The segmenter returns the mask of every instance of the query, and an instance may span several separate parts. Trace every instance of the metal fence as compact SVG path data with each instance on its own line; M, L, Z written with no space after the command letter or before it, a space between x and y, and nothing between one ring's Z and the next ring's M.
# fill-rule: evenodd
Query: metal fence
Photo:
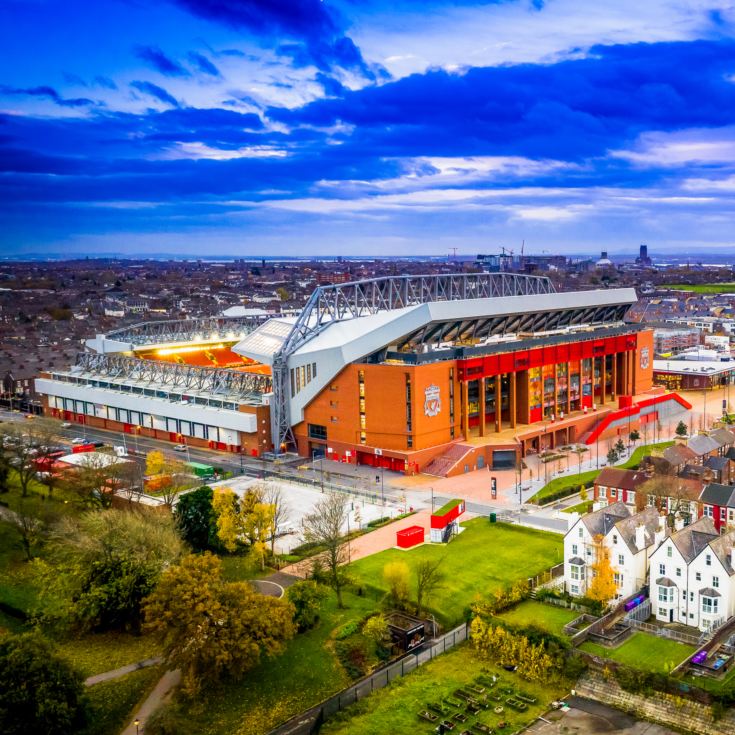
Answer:
M271 731L268 735L315 735L325 721L338 712L368 696L373 692L386 686L391 682L405 675L468 639L468 624L462 624L424 647L417 653L411 653L341 691L315 707L295 717Z
M674 640L688 645L697 646L700 644L700 636L686 633L674 630L638 620L633 618L625 620L632 628L659 637Z

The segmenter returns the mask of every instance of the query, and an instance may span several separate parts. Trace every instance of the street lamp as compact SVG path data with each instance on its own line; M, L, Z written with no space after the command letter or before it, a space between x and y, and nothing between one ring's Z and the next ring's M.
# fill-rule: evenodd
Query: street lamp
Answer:
M139 730L140 720L137 718L136 717L133 724L135 725L136 731L136 735L139 735Z

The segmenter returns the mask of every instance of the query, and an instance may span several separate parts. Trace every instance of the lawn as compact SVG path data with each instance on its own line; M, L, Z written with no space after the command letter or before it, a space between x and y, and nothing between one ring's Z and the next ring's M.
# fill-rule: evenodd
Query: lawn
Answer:
M320 731L323 735L373 735L377 733L432 733L435 726L418 718L418 712L427 709L428 704L440 704L445 697L451 697L456 689L473 683L477 677L492 672L499 673L501 678L496 686L488 690L490 699L497 690L505 710L500 714L495 714L492 709L484 710L464 724L457 727L457 731L466 728L470 723L479 722L494 728L501 719L509 723L501 732L517 732L547 710L549 703L569 691L564 684L548 685L523 681L517 674L506 672L479 658L469 645L462 645L428 663L335 715L323 725ZM510 695L500 692L501 688L511 688L517 693L522 692L537 698L538 702L523 713L516 712L506 705L504 700Z
M661 453L667 448L673 445L674 441L666 441L657 443L640 446L634 450L630 458L625 463L615 466L624 469L636 469L640 464L644 456L657 452Z
M57 643L58 653L69 661L85 678L159 655L161 651L159 645L149 636L137 636L125 633L95 633L67 640Z
M442 560L441 569L444 579L443 585L427 602L429 608L449 627L467 618L468 608L478 595L482 596L522 579L527 579L549 568L561 560L562 548L562 536L505 524L490 524L486 517L471 520L463 524L465 530L447 545L426 544L407 551L392 549L364 558L349 566L356 585L363 586L371 592L374 598L384 595L387 591L383 578L383 570L386 564L393 561L404 561L412 571L422 559ZM412 573L410 583L412 591L415 584Z
M351 681L333 653L332 640L334 633L350 620L360 620L375 609L375 601L346 592L344 596L346 609L337 609L335 594L331 593L323 605L321 620L314 629L298 636L289 643L284 654L271 660L264 660L239 683L227 684L209 692L205 690L196 701L188 703L182 701L171 705L172 713L189 732L205 735L263 735L280 723L305 710L347 686Z
M89 725L81 731L81 735L115 735L134 718L138 703L149 694L163 673L162 667L150 667L126 675L120 678L97 684L87 689L87 694L90 704Z
M521 627L534 625L550 633L563 636L563 627L580 615L579 611L568 609L531 600L527 600L506 611L497 615L498 618L509 624Z
M22 611L27 612L33 611L37 604L39 591L31 566L27 560L20 544L19 535L14 525L4 521L0 521L0 602Z
M705 294L735 293L735 283L717 283L715 284L698 284L694 285L680 284L666 284L659 287L662 288L685 291L691 291L696 293Z
M691 646L667 639L639 632L635 632L630 638L617 648L611 649L589 642L582 643L581 650L599 657L607 658L638 669L661 673L667 673L689 656L693 655L696 649Z
M590 500L587 500L563 509L562 512L567 513L572 513L576 512L582 515L592 511L594 501Z

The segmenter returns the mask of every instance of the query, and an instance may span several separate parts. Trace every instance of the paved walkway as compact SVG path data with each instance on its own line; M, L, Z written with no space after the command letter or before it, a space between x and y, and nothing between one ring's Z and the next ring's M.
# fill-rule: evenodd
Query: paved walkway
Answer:
M173 689L180 683L181 676L178 670L167 671L159 681L149 696L134 714L130 723L122 732L121 735L142 735L145 731L145 724L147 719L164 704L166 703L172 693ZM139 724L136 728L135 721L139 720Z
M144 668L162 663L163 660L160 656L147 659L112 670L88 677L84 682L86 686L92 686L99 683L121 677L127 674Z

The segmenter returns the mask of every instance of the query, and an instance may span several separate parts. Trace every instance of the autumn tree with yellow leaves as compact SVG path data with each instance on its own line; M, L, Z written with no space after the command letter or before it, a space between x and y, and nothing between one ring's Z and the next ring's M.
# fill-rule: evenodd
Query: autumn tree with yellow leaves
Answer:
M603 536L600 533L593 538L595 561L589 566L592 574L592 580L588 587L587 596L591 599L596 600L605 604L609 603L617 595L617 586L614 579L614 571L610 561L609 550L603 545Z

